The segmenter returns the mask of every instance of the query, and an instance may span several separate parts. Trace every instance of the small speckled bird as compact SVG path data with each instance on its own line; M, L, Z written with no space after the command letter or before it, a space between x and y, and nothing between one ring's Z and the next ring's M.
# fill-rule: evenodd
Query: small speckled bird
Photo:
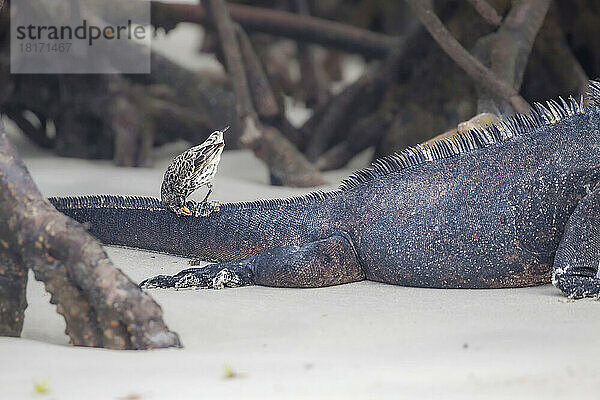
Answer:
M215 131L208 137L206 141L199 145L191 148L174 158L165 172L161 188L161 199L164 206L168 209L180 215L192 215L193 213L186 204L187 197L195 191L203 186L208 186L208 192L202 203L206 203L208 198L212 191L212 181L217 171L217 167L220 161L222 152L225 145L223 135L229 127L227 127L220 131Z

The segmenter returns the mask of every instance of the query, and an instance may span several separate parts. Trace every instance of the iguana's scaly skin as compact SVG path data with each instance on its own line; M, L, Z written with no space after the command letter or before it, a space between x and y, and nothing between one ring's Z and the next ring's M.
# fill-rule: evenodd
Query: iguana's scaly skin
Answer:
M220 262L203 268L191 268L173 276L160 276L144 281L142 287L223 287L255 284L285 287L316 287L352 282L365 279L399 285L439 288L494 288L536 285L552 282L570 297L597 296L600 291L600 281L596 276L600 254L600 83L591 82L588 106L574 100L552 102L527 116L519 115L503 120L500 125L476 130L431 144L416 147L378 161L370 168L359 171L333 192L315 192L298 198L224 204L208 217L184 217L165 210L156 199L107 196L51 199L59 210L81 222L89 223L91 233L107 244L124 245Z

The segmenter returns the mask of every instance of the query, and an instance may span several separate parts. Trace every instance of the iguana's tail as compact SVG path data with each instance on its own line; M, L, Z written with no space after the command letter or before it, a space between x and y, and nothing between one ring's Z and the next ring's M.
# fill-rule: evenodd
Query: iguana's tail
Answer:
M159 200L154 198L106 195L52 198L48 199L58 210L88 227L90 233L105 244L125 246L214 261L228 261L250 256L281 245L300 245L318 239L322 218L330 217L322 214L331 207L321 207L317 205L333 196L327 193L312 193L298 198L222 204L219 210L205 217L179 216L165 209Z

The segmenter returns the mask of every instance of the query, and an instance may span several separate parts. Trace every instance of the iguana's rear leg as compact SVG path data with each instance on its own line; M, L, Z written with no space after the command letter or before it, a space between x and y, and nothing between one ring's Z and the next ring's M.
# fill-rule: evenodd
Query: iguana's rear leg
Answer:
M570 298L597 297L600 293L600 280L597 275L600 258L600 188L595 190L583 198L569 218L561 241L559 245L555 256L552 283Z
M365 276L359 264L354 248L348 235L344 233L340 233L321 240L308 243L302 246L281 246L250 257L230 262L213 264L200 268L190 268L172 276L161 275L145 280L139 286L143 288L208 288L219 289L225 287L233 287L251 285L258 285L280 287L318 287L335 285L363 280Z

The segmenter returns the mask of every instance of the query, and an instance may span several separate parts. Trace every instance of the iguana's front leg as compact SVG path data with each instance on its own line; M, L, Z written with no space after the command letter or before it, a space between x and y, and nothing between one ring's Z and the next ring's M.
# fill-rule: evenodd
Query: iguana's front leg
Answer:
M597 276L600 253L600 187L583 198L569 218L561 241L559 245L555 256L552 283L570 298L598 297L600 293L600 280Z
M361 268L353 246L347 234L340 232L325 239L311 242L302 246L281 246L267 251L254 256L235 261L213 264L200 268L190 268L172 276L161 275L146 280L139 284L141 288L210 288L217 289L257 284L257 285L281 287L320 287L353 282L362 280L365 276Z

